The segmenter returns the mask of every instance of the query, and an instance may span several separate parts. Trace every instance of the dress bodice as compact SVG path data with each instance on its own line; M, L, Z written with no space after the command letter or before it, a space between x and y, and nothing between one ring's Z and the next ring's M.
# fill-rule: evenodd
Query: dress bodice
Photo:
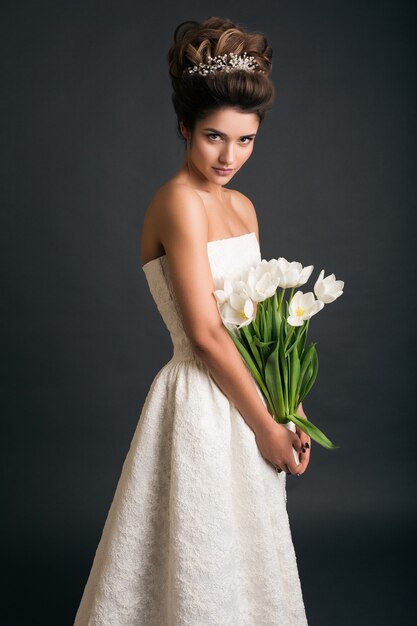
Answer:
M165 324L170 334L173 345L173 361L186 360L196 358L190 341L184 330L181 312L171 281L167 256L163 255L152 260L142 266L153 298ZM225 274L246 269L251 266L257 264L261 259L259 244L254 231L243 235L207 242L208 256L215 288L219 288L218 280Z

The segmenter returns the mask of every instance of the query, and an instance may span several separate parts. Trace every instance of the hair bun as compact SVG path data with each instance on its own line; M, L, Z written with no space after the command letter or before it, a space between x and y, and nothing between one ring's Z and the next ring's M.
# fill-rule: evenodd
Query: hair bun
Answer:
M202 22L187 20L177 25L174 32L174 41L168 52L167 58L173 90L172 99L177 116L178 130L181 137L180 122L181 120L192 130L196 120L223 106L230 106L246 112L257 113L261 122L266 111L270 109L274 98L274 86L269 77L272 67L272 49L264 33L248 30L244 25L235 23L228 18L213 16ZM234 66L233 71L214 71L202 76L199 72L186 72L187 68L193 68L201 63L207 65L207 60L232 54L239 57L245 54L254 59L256 70L247 72L245 68Z

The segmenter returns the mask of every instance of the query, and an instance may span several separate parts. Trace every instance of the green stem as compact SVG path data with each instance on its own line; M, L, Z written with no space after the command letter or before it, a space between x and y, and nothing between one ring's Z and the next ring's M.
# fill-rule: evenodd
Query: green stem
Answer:
M260 340L261 338L259 327L255 319L252 320L252 325L255 332L255 333ZM258 311L257 309L257 313L258 315ZM259 307L259 304L258 305Z
M284 296L285 288L282 288L281 291L281 293L279 297L279 307L278 307L281 312L282 305L282 303Z
M288 347L289 341L291 337L294 332L295 328L296 327L292 326L291 325L290 330L286 338L284 346L284 352L286 352Z

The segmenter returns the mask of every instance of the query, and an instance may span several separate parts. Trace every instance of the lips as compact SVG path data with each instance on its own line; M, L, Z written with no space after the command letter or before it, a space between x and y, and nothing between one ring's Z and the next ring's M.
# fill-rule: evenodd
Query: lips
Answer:
M233 171L233 169L224 168L220 168L214 167L215 170L222 173L229 173Z

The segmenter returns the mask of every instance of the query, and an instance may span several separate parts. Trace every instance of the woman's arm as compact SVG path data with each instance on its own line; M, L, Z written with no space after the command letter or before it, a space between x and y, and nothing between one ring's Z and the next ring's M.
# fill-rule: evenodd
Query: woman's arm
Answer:
M199 195L187 186L176 185L166 191L161 203L160 218L156 226L166 253L172 283L182 315L185 332L189 338L197 355L206 366L215 381L241 414L256 436L257 443L263 456L273 464L292 473L302 473L293 458L292 445L298 452L301 448L300 438L275 421L269 413L259 395L251 375L223 324L213 292L215 288L207 251L208 223L204 205Z

